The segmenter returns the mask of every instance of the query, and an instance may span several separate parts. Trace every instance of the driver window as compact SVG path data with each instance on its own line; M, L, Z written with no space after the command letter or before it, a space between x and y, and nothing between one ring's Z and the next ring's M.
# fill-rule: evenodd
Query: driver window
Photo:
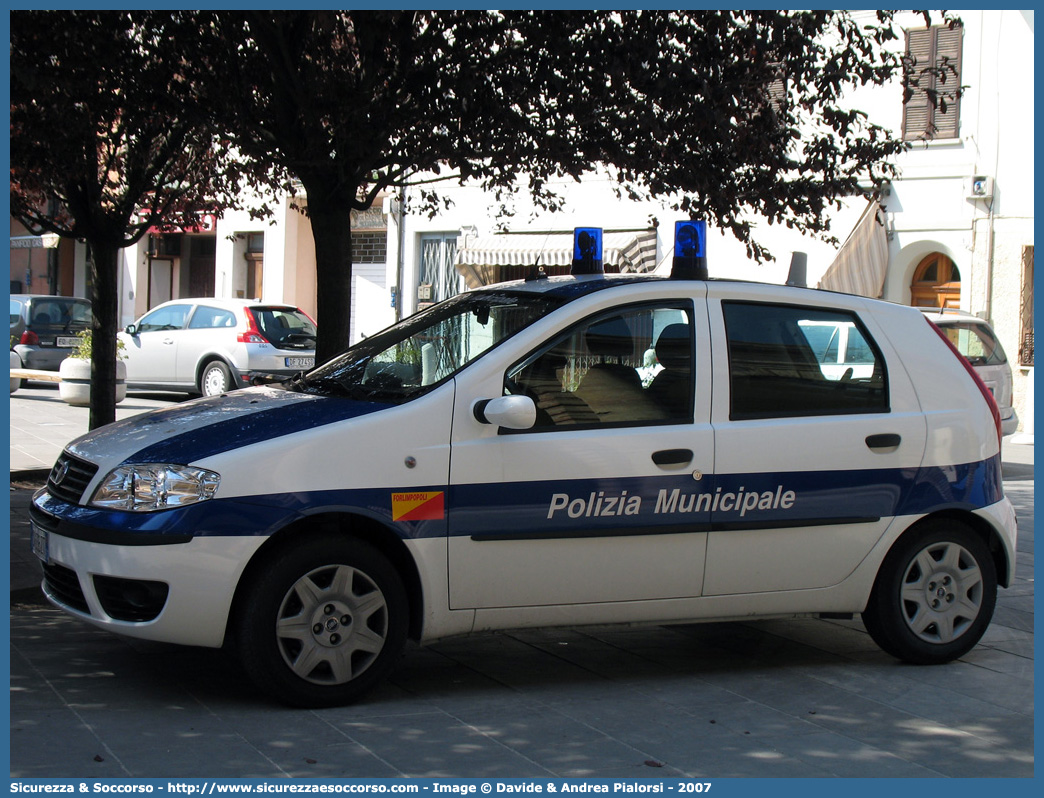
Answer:
M509 392L531 396L537 407L536 430L679 423L692 421L693 384L691 312L682 306L643 306L596 316L558 336L509 372L505 383Z

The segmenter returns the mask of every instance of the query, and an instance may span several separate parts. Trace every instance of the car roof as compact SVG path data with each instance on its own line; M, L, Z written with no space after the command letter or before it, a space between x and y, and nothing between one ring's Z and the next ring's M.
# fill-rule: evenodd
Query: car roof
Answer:
M602 290L644 284L657 283L664 286L691 284L726 286L730 285L754 287L775 296L807 297L811 295L822 297L833 296L842 301L856 299L888 305L897 304L878 299L873 299L851 294L803 286L724 278L693 279L677 278L661 273L626 273L618 274L568 275L504 282L471 289L468 293L507 291L545 294L571 301Z
M250 307L266 307L295 308L292 304L284 302L267 302L256 299L201 297L183 297L181 298L173 299L150 308L148 312L170 305L200 304L232 310Z
M983 318L961 310L949 308L918 308L936 324L951 322L959 322L963 323L968 322L989 326L989 322Z
M11 294L10 298L14 300L30 300L41 299L76 302L84 302L89 304L91 300L82 297L64 296L45 294Z

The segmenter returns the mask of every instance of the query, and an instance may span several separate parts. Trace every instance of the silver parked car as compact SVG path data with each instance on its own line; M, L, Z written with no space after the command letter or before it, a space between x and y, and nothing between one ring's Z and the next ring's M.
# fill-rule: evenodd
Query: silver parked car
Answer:
M1005 353L991 326L986 320L965 312L951 309L922 309L929 319L944 331L948 339L970 363L994 396L1001 414L1003 435L1009 435L1015 432L1018 426L1018 417L1013 407L1012 372Z
M61 363L79 343L78 333L91 328L92 310L90 301L82 298L31 294L11 294L10 299L10 330L11 348L19 355L23 367L30 369L57 371Z
M304 312L294 306L241 299L185 298L170 301L155 307L119 335L125 346L128 388L182 391L210 396L257 382L286 378L313 367L316 330L313 322Z

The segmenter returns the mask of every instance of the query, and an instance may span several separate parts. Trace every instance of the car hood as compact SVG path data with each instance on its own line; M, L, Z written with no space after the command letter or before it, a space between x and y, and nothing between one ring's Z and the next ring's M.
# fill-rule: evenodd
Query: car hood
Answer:
M72 441L66 448L73 455L107 468L126 463L173 463L186 465L237 448L379 411L392 405L291 392L279 387L261 386L196 400L142 414L96 429Z

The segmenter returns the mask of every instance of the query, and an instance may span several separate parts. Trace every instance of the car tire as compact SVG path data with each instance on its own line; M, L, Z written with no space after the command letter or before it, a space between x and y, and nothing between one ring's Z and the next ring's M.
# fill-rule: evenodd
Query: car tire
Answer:
M400 659L407 638L408 606L405 590L397 571L383 555L367 543L345 536L323 535L280 550L271 556L246 586L234 620L235 643L242 666L259 689L286 705L313 708L348 704L381 682Z
M201 374L199 384L200 393L204 396L216 396L226 392L233 388L231 372L227 365L221 361L211 361L204 368Z
M939 664L951 661L965 654L979 642L993 615L997 593L996 566L985 542L967 524L951 519L938 519L921 523L899 540L884 560L862 618L867 631L883 650L899 659L916 664Z

